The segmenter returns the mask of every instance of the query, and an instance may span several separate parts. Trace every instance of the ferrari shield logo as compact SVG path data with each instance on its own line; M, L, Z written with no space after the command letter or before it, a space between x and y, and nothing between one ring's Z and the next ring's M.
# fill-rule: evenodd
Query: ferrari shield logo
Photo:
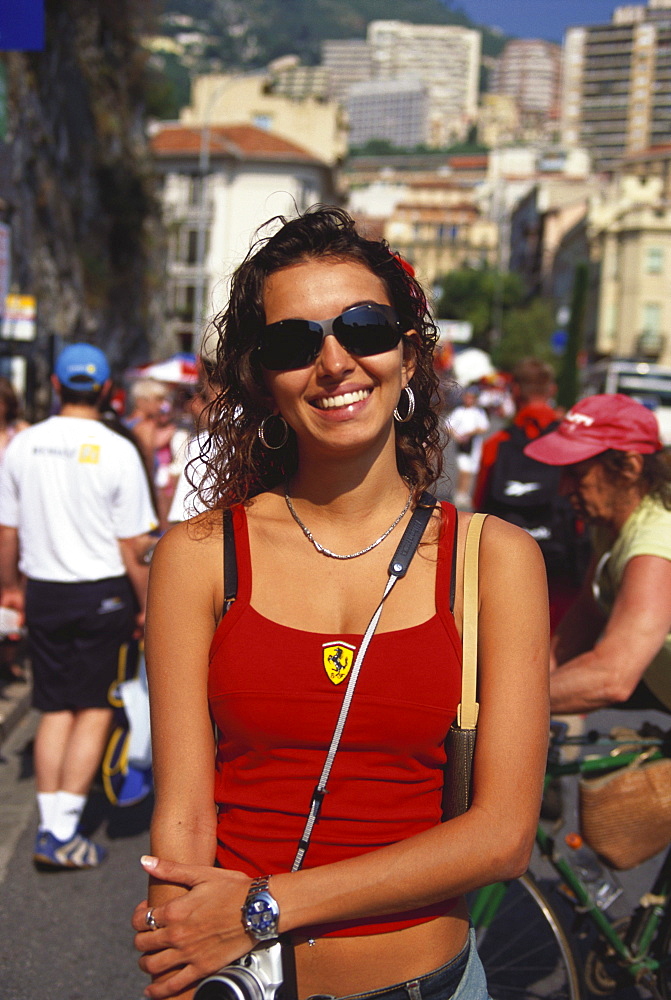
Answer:
M353 662L354 654L356 647L345 643L323 644L323 662L326 673L331 682L337 685L346 679L350 671Z

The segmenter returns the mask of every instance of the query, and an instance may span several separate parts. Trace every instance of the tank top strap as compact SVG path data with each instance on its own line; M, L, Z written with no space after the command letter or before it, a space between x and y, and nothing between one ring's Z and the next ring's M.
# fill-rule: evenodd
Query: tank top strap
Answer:
M436 578L436 590L435 599L436 609L443 618L447 616L452 617L454 606L456 579L457 533L458 517L456 507L447 501L441 501L441 524L439 536Z
M246 606L250 604L252 583L251 559L248 530L248 524L245 506L241 503L232 508L232 518L235 541L238 572L238 588L236 602L239 606Z

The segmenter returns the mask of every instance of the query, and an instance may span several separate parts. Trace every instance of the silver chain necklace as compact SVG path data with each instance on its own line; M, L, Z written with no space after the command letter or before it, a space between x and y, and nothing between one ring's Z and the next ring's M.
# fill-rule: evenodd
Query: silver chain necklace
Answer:
M318 543L310 531L300 518L293 505L286 488L284 496L290 513L305 535L319 552L329 557L340 560L347 560L355 558L367 553L379 545L393 530L400 523L410 506L412 498L412 490L410 493L403 509L399 515L385 532L372 543L366 547L356 552L349 554L337 554Z

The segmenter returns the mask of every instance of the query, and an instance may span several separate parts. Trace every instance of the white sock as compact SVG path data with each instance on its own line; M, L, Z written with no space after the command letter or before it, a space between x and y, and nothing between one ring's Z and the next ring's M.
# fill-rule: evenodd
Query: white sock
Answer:
M49 793L41 793L37 792L37 801L39 813L39 826L41 830L46 830L51 831L56 808L57 798L57 792Z
M86 800L86 795L78 795L61 790L56 793L57 799L51 830L54 835L58 840L65 841L70 840L76 831Z

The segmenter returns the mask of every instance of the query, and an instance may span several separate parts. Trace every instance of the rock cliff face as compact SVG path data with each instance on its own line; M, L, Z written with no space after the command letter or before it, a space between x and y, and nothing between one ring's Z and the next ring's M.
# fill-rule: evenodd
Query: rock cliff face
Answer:
M153 277L161 235L158 204L155 200L143 118L144 54L138 42L150 4L147 0L46 0L47 39L45 52L6 54L8 89L8 131L9 189L5 193L13 246L12 281L16 291L37 296L38 347L44 355L54 334L68 340L85 339L105 348L115 370L150 357L150 345L157 333L160 282Z

